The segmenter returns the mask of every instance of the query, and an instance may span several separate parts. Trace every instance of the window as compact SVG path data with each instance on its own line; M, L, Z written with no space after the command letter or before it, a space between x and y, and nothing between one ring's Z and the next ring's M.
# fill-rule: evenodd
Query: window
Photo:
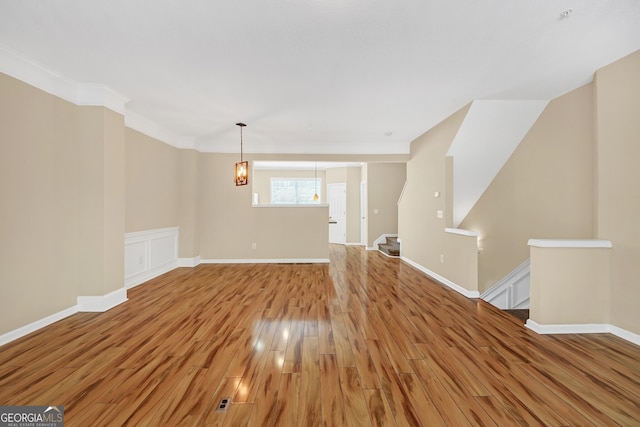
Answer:
M319 201L313 202L313 196L317 193L321 197L321 179L305 178L272 178L270 182L271 186L271 204L310 204L319 203Z

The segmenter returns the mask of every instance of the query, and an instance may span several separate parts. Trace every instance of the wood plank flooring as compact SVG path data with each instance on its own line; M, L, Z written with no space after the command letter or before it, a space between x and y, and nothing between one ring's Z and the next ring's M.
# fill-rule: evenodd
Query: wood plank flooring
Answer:
M129 301L105 313L79 313L0 348L0 405L64 405L66 426L457 426L640 426L640 348L609 334L540 336L523 327L518 320L479 300L470 300L433 281L400 260L358 248L331 245L331 264L200 265L194 268L180 268L130 290ZM219 401L228 396L233 400L227 412L216 412Z

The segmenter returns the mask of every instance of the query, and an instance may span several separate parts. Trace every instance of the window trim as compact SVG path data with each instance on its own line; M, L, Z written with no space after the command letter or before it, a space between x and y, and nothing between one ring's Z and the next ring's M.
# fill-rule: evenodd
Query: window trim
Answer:
M281 177L273 176L270 177L269 192L269 201L271 205L278 206L298 206L317 205L321 204L322 196L322 177ZM315 188L319 197L318 201L312 201L308 203L301 203L297 201L278 202L274 202L273 193L273 185L275 181L303 181L316 182L317 186ZM298 195L296 193L296 198Z

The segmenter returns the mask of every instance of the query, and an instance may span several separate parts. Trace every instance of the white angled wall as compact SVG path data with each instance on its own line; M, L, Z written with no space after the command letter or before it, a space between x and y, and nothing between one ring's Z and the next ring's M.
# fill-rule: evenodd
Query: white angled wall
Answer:
M178 267L178 247L179 227L172 227L138 232L125 233L125 286L128 288L138 285L150 279Z

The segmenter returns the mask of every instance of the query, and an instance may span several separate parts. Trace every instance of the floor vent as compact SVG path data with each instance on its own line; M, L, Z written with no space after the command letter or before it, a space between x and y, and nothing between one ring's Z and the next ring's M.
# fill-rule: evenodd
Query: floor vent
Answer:
M217 407L216 412L226 412L228 409L231 403L231 398L222 398L220 401L220 402Z

